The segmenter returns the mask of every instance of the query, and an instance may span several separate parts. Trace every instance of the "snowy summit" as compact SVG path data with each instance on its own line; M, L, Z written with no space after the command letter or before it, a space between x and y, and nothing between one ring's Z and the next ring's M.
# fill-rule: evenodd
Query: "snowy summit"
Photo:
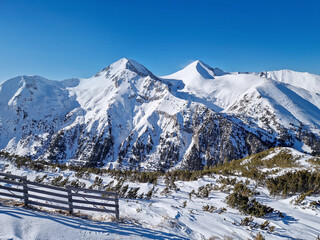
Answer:
M0 104L2 108L0 115L0 149L10 152L28 156L34 159L44 159L56 162L82 161L92 166L104 166L110 168L137 168L162 170L173 168L200 169L207 165L213 165L226 159L237 159L276 146L286 146L309 152L319 152L320 106L319 84L320 77L316 75L285 70L256 73L230 73L217 68L213 68L199 60L192 63L180 71L164 77L158 77L145 67L133 60L122 58L88 79L71 79L63 81L53 81L37 76L22 76L7 80L0 85Z

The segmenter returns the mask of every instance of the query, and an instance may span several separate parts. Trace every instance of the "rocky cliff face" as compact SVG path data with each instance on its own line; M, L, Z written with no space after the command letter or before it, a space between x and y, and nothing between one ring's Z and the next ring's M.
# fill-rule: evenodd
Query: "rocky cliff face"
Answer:
M234 74L211 68L199 61L188 67L186 79L184 82L184 71L162 78L154 76L147 68L132 60L122 59L104 69L93 77L88 79L73 79L61 82L47 80L37 76L24 76L8 80L0 85L0 148L10 152L55 162L69 162L101 167L158 170L165 170L173 168L201 169L205 166L240 158L276 146L291 146L309 151L319 152L320 98L318 93L284 83L254 74ZM195 81L200 78L203 91Z

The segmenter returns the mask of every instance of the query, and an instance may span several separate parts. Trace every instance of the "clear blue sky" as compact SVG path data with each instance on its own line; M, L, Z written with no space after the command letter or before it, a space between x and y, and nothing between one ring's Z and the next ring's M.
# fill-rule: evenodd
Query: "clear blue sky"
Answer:
M163 0L159 1L119 0L110 1L86 0L0 0L0 81L19 75L28 74L36 74L52 79L60 80L71 77L90 77L103 68L122 57L132 58L144 65L157 75L167 75L180 69L193 60L199 59L214 67L219 67L227 71L251 71L274 70L287 68L299 71L305 71L320 74L320 1L316 0L294 1L254 0L250 1L228 0Z

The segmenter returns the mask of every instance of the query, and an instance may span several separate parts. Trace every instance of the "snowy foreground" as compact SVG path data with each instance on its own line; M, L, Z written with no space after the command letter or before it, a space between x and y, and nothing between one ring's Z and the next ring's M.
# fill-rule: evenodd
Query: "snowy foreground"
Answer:
M319 196L307 196L300 206L292 203L298 196L292 196L287 198L275 197L270 196L268 190L262 187L256 187L255 181L241 177L237 177L237 181L248 182L247 186L261 194L255 196L259 202L282 212L283 217L273 214L260 218L253 217L252 223L263 224L266 220L270 221L269 226L275 228L272 232L269 228L262 230L258 224L254 227L240 225L241 221L247 216L242 214L236 209L230 208L226 203L225 198L230 194L226 191L221 191L221 178L227 177L213 174L194 181L175 181L176 189L165 193L166 184L164 179L160 178L157 184L124 182L130 187L140 187L138 194L146 193L154 187L155 191L150 200L144 199L120 199L120 223L112 222L113 216L95 213L90 217L95 221L85 220L80 218L31 210L20 207L0 206L0 239L254 239L259 232L267 239L316 239L320 234L320 209L308 207L310 202L319 200ZM5 166L5 172L9 171L13 174L27 176L31 181L37 176L48 175L47 181L57 176L69 177L70 181L76 178L73 171L37 172L24 169L18 169L6 160L2 159L0 163L0 169ZM300 168L313 169L307 160L312 157L289 148L289 150L296 158ZM201 198L194 195L190 198L189 193L193 190L198 191L199 187L207 185L211 183L216 190L211 191L208 198ZM92 174L91 179L81 179L88 187L93 183L96 176ZM105 185L114 180L109 176L101 176ZM212 212L202 209L207 205L216 207ZM269 157L276 154L279 150L275 150Z
M85 220L78 218L68 217L60 215L28 210L20 207L12 207L0 206L0 239L10 239L14 240L21 239L98 239L183 239L181 236L156 230L144 228L142 226L130 224L120 224L109 222L96 222Z

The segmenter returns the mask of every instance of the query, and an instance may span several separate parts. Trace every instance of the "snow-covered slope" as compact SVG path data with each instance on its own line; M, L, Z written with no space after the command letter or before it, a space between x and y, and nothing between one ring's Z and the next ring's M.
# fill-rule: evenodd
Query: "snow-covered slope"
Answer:
M0 149L34 158L62 162L85 162L90 165L122 168L164 169L181 167L191 169L200 169L206 164L211 165L221 161L236 159L277 145L292 146L297 148L316 152L320 151L319 143L320 115L320 98L319 93L307 89L306 85L299 87L299 75L295 81L288 77L282 80L267 78L263 75L227 73L217 68L212 68L200 61L193 62L182 70L166 77L157 77L149 70L135 61L124 58L110 65L89 79L71 79L60 82L47 80L38 76L24 76L11 79L0 85ZM316 76L312 81L317 81Z
M70 95L69 91L65 89L65 82L51 81L38 76L22 76L8 80L0 85L0 106L1 110L0 117L0 149L5 147L9 150L23 155L28 152L35 154L39 154L43 153L41 145L36 143L36 138L47 135L52 134L58 130L64 122L66 114L75 108L79 106L74 96Z
M103 213L82 211L98 222L94 222L74 217L36 211L19 207L0 206L0 238L10 239L170 239L254 239L259 232L267 239L316 239L320 232L320 223L319 219L320 209L319 197L315 195L294 193L289 196L271 196L265 180L258 184L259 180L244 176L235 169L235 171L229 171L227 176L209 173L195 180L183 181L176 180L163 176L158 178L156 183L144 183L127 180L131 177L124 174L114 178L108 174L94 174L84 175L68 170L62 171L58 168L39 172L28 169L18 168L12 162L5 158L0 158L0 170L21 176L26 176L29 180L40 179L47 184L58 177L69 182L76 180L86 185L86 187L94 186L95 179L100 179L102 190L109 186L117 186L121 195L119 202L121 223L110 222L112 215ZM235 162L246 167L250 166L258 171L267 173L266 178L274 177L301 170L308 170L308 172L318 172L320 158L317 159L310 155L302 153L290 148L276 148ZM260 203L273 208L281 213L274 212L261 217L253 216L250 220L250 216L228 205L226 198L234 189L235 184L240 182L255 193L253 197ZM128 192L137 187L137 198L128 197ZM146 197L151 190L151 195Z
M122 224L114 223L109 221L105 222L90 221L79 218L64 216L25 209L21 207L0 206L0 222L1 226L0 231L0 235L1 239L10 239L14 240L25 239L39 239L54 240L58 239L62 240L79 239L105 240L126 239L130 240L173 239L188 239L173 233L169 233L159 230L150 229L132 224Z
M281 70L277 71L268 71L260 73L258 74L270 79L271 79L298 87L303 88L309 91L314 92L320 93L320 86L319 84L320 80L320 76L315 74L313 74L306 72L298 72L290 70Z
M225 110L225 112L231 112L243 114L258 119L260 127L269 126L276 131L278 125L282 125L288 129L292 124L297 126L301 123L308 126L311 129L318 133L319 133L320 123L320 96L312 92L308 92L307 90L281 83L272 80L268 80L260 85L250 89L240 96L230 107Z
M320 122L320 87L320 76L307 73L300 73L287 70L271 72L265 72L258 74L243 74L227 73L220 70L218 71L199 61L192 63L182 70L169 76L163 77L165 79L174 79L181 80L184 84L181 92L187 92L197 97L213 104L213 109L227 113L244 114L253 118L259 119L259 126L263 127L263 119L272 117L265 114L269 111L276 119L275 125L283 125L288 129L290 123L296 125L300 122L311 127L317 132L319 132ZM274 131L276 126L273 126Z

